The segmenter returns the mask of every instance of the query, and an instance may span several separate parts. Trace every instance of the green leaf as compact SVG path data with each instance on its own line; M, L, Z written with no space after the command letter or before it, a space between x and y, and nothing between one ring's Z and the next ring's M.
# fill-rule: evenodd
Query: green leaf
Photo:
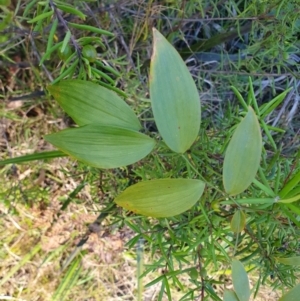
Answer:
M200 126L200 117L201 113L199 95L195 84L190 73L181 57L169 42L155 29L153 29L154 40L153 53L151 60L149 84L150 84L150 95L154 117L159 131L162 137L169 148L178 153L184 153L194 142L198 134Z
M246 217L245 213L241 210L237 210L234 214L232 219L231 222L231 230L236 233L240 233L244 228L246 223Z
M279 194L280 197L283 198L293 189L297 186L300 181L300 169L285 185L282 189Z
M223 301L239 301L239 300L236 295L234 291L229 290L225 290L224 293Z
M92 32L99 34L101 34L113 37L114 35L114 34L108 31L104 30L101 29L93 26L87 25L83 25L75 23L68 22L68 25L72 27L80 30L84 30Z
M66 33L65 37L63 41L62 47L61 47L60 51L62 54L65 50L65 49L67 46L71 38L71 33L69 29Z
M300 264L300 256L292 256L294 257L289 257L283 258L275 257L276 261L280 262L281 263L286 265L299 266Z
M297 301L299 300L300 290L300 284L297 285L286 294L279 299L279 301Z
M229 195L236 195L246 190L254 179L258 169L262 150L262 140L260 128L258 120L252 108L250 106L248 112L244 118L237 127L228 145L225 156L223 170L223 182L225 190Z
M219 203L223 205L230 204L236 204L236 203L241 205L244 204L274 204L275 202L275 198L242 198L244 199L228 200L222 201Z
M261 117L262 118L266 117L269 114L277 107L278 107L285 98L288 92L290 92L292 88L289 88L280 94L270 101L265 104L262 105L259 109Z
M43 13L28 21L26 22L29 23L35 23L39 21L52 16L54 12L52 10L44 13Z
M205 185L202 181L193 179L157 179L138 183L128 188L115 199L115 202L120 206L135 213L155 217L168 217L177 215L191 208L200 198L203 192Z
M79 125L84 125L94 123L122 127L134 130L139 130L141 126L137 117L131 109L120 97L110 90L94 83L80 80L65 80L53 85L47 87L49 91L67 114Z
M83 20L85 20L86 16L85 14L80 11L76 9L71 6L68 5L56 4L57 8L58 8L63 11L68 13L76 15L82 19Z
M71 289L76 283L80 274L81 268L82 268L80 264L83 257L79 256L72 262L72 263L59 285L51 299L51 301L61 301L65 300L65 299L70 292Z
M285 199L281 199L276 202L280 203L292 203L297 201L300 200L300 195L297 195L291 198Z
M249 301L250 297L250 288L249 283L248 276L241 262L237 260L233 260L232 263L232 278L234 289L239 301Z
M118 127L110 127L97 124L91 124L82 127L63 130L57 133L45 136L45 139L67 154L91 166L102 168L116 168L134 163L140 160L150 153L155 144L155 141L147 136L138 132Z
M66 154L60 151L50 151L48 152L44 152L31 154L18 157L4 160L0 161L0 167L1 165L12 164L18 164L30 161L47 159L51 159L54 158L67 156Z

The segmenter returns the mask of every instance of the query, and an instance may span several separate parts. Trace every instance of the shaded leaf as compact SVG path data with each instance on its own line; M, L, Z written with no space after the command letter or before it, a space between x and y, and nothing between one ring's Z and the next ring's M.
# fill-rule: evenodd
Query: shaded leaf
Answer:
M135 130L139 130L141 126L137 117L128 105L116 94L110 90L94 83L81 80L65 80L53 85L46 87L66 113L79 125L84 125L94 123L116 126Z
M234 289L239 301L249 301L250 295L250 288L249 283L248 276L241 262L237 260L233 260L232 263L232 278Z
M155 141L147 136L135 131L130 130L117 127L109 127L96 124L92 124L77 128L67 129L57 133L46 136L45 139L67 154L91 166L102 168L114 168L131 164L140 160L150 153L155 144Z
M242 198L244 199L228 200L222 201L219 203L224 205L227 204L262 204L274 204L275 202L275 198Z
M223 301L239 301L239 300L236 295L234 291L229 290L225 290L224 293Z
M285 185L282 189L279 194L280 197L283 198L292 190L297 186L300 181L300 169Z
M199 95L195 84L189 71L178 53L170 43L154 28L153 31L154 40L153 53L151 60L149 85L150 83L150 95L155 122L162 137L169 148L178 153L182 153L189 149L195 140L198 134L200 126L200 115L201 113Z
M299 266L300 264L300 256L292 256L294 257L289 257L283 258L275 257L276 261L280 262L281 263L286 265Z
M241 210L237 210L234 214L232 219L231 222L231 230L236 233L240 233L244 228L246 223L246 217L245 213Z
M167 217L177 215L191 208L200 198L203 192L205 185L202 181L193 179L156 179L158 180L144 181L129 187L116 198L115 202L120 206L135 213L155 217Z
M297 301L299 300L300 292L300 284L297 285L287 293L280 298L279 301Z
M225 190L229 195L235 195L240 193L247 189L248 187L254 179L258 169L262 150L262 140L259 123L254 111L250 106L248 112L236 129L228 145L225 156L223 170L223 182Z

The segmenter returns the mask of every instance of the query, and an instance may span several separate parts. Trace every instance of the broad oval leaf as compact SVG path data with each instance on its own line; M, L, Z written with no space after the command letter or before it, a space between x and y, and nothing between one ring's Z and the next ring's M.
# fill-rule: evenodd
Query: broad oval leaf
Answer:
M231 222L231 230L236 233L240 233L244 228L246 223L246 217L245 213L241 210L237 210L234 214L232 219Z
M259 166L262 148L262 138L259 124L256 114L250 106L247 114L237 127L230 141L225 154L223 170L223 182L225 190L229 195L236 195L246 190L254 179Z
M189 71L181 57L171 44L154 28L153 31L154 41L153 52L151 60L149 84L150 84L150 95L155 122L162 137L169 148L178 153L184 153L194 142L199 132L201 115L200 102L198 92L195 84Z
M129 106L114 92L106 88L91 82L80 80L75 80L63 80L56 84L46 87L67 114L80 126L93 123L104 124L108 126L116 126L135 130L139 130L141 126L137 117Z
M276 261L277 261L283 264L287 265L296 266L300 266L300 256L294 256L292 257L287 257L285 258L275 257Z
M191 208L200 198L203 192L205 185L202 181L193 179L158 179L156 180L146 181L138 183L129 187L116 198L115 202L120 206L135 213L153 217L168 217L177 215Z
M249 301L250 297L250 289L248 276L241 262L237 260L233 260L232 263L232 278L234 289L239 301Z
M299 300L300 292L300 284L297 285L287 293L280 298L279 301L297 301Z
M223 301L239 301L239 300L236 295L234 291L229 290L225 290L224 293Z
M140 160L150 153L155 144L155 141L147 136L138 132L117 127L109 127L96 124L92 124L81 127L64 130L57 133L45 136L45 139L62 151L75 158L91 166L102 168L116 168L134 163Z

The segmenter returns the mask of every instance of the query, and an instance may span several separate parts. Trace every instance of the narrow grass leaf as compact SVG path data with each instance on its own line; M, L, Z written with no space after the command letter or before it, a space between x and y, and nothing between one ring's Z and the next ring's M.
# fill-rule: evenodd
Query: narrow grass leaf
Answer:
M230 224L231 230L235 233L239 233L244 229L246 222L246 217L245 213L241 210L237 210L234 214L233 217L231 221L231 226Z
M81 269L80 262L81 264L81 256L78 256L73 262L72 264L67 271L64 277L60 283L59 286L55 292L51 299L53 301L62 301L66 298L69 293L71 288L73 287L77 280L79 276Z
M287 265L296 266L300 266L300 256L296 256L292 257L288 257L284 258L275 257L276 261L283 264Z
M118 127L109 127L97 124L91 124L82 127L63 130L57 133L46 136L45 139L67 154L91 166L102 168L114 168L132 164L140 160L150 153L155 144L155 141L147 136L138 132Z
M22 258L20 262L12 267L9 271L10 272L6 273L0 281L0 286L1 286L5 283L20 269L31 260L34 256L36 254L41 250L41 248L40 244L38 244L32 249L24 256Z
M104 30L101 29L93 26L87 25L83 25L75 23L68 22L68 25L72 27L80 30L84 30L92 32L99 34L101 34L114 37L114 34L108 31Z
M278 203L292 203L297 201L300 200L300 195L297 195L291 198L286 199L282 199L278 200Z
M53 46L47 50L46 51L42 57L41 58L40 63L39 61L39 66L41 66L44 62L45 60L49 59L51 54L55 51L59 49L63 43L63 41L62 41L58 43Z
M254 111L250 106L248 112L244 118L237 127L230 141L225 154L223 170L223 182L225 190L229 195L236 195L247 189L254 179L258 169L260 161L262 148L262 138L259 123Z
M248 106L244 99L238 90L238 89L233 86L231 86L231 88L240 102L240 103L246 111L248 110Z
M60 50L61 54L62 53L66 50L65 49L67 46L71 38L71 33L69 29L66 33L65 37L64 38L62 46Z
M254 185L255 185L268 196L275 197L276 197L276 195L274 191L269 187L268 187L259 181L254 178L253 181L252 181Z
M287 293L280 298L279 301L297 301L299 300L300 292L300 284L297 285Z
M60 151L50 151L48 152L44 152L31 154L18 157L4 160L0 161L0 165L15 164L26 163L24 162L39 160L50 159L67 156L68 155Z
M150 87L150 95L155 122L162 137L169 148L178 153L184 153L194 142L198 134L200 126L200 102L198 92L195 84L189 71L181 57L171 44L155 29L153 29L154 43L150 69L150 77L149 81Z
M283 198L292 190L297 186L300 181L300 169L289 181L282 189L279 194L280 197Z
M230 200L222 201L219 203L223 205L230 204L236 204L236 203L241 205L248 204L273 204L275 203L275 199L273 198L243 198L245 199Z
M277 96L272 100L265 104L260 107L260 114L261 118L263 118L265 117L273 111L284 99L288 92L290 92L292 88L289 88Z
M63 11L68 13L76 15L82 19L83 20L85 20L86 16L85 14L84 14L80 11L71 6L67 5L60 4L56 4L57 8L58 8Z
M51 29L49 33L47 44L46 53L50 50L53 44L54 36L55 35L58 24L58 20L59 19L55 18L52 24Z
M191 179L159 179L155 180L141 182L129 187L116 198L115 202L120 206L135 213L155 217L168 217L177 215L191 208L200 198L203 192L205 185L202 181Z
M241 262L237 260L233 260L232 263L232 278L234 289L239 301L249 301L250 295L250 289L248 276Z
M31 24L35 23L44 19L52 16L54 12L53 11L49 11L44 13L43 13L28 21L26 22L30 24Z
M84 125L94 123L123 127L134 130L139 130L141 126L137 117L128 105L116 94L110 90L97 84L81 80L66 80L47 87L49 91L67 114L79 125Z
M237 297L235 292L230 290L225 290L224 293L223 301L239 301L239 299Z

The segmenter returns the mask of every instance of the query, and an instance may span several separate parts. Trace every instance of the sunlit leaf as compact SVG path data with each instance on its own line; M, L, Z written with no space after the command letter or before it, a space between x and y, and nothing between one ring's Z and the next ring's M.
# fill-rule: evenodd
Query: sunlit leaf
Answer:
M117 126L134 130L139 130L141 126L137 117L131 109L117 94L110 90L94 83L81 80L65 80L53 85L47 87L49 91L64 110L78 125L84 125L94 123L99 123L113 126Z
M144 181L129 187L116 198L115 202L120 206L135 213L155 217L167 217L177 215L191 208L200 198L203 192L205 185L202 181L193 179L157 179L159 180Z
M280 262L281 263L286 265L299 266L300 264L300 256L292 256L294 257L289 257L283 258L275 257L276 261Z
M246 223L246 217L245 213L241 210L237 210L234 214L232 219L231 222L231 230L236 233L240 233L244 228Z
M298 301L300 296L300 284L297 285L287 293L278 300L280 301Z
M234 291L229 290L225 290L224 293L223 301L239 301L239 300L236 295Z
M140 160L150 153L155 144L155 141L147 136L135 131L116 127L110 127L99 125L91 124L78 128L67 129L57 133L46 136L45 139L67 154L91 166L102 168L114 168L131 164Z
M281 203L292 203L297 201L300 200L300 195L297 195L291 198L284 199L280 199L276 202Z
M200 102L198 92L190 73L181 57L170 43L155 29L153 29L154 40L153 53L151 60L149 84L150 84L150 95L155 122L162 137L169 148L178 153L182 153L189 149L195 140L198 134L200 126Z
M232 278L234 289L239 301L249 301L250 295L250 289L248 276L241 262L237 260L233 260L232 263Z
M225 191L230 195L235 195L240 193L247 189L248 187L254 179L258 169L262 150L262 140L260 128L258 120L253 110L250 106L248 112L236 129L228 145L225 156L223 170L223 180Z

